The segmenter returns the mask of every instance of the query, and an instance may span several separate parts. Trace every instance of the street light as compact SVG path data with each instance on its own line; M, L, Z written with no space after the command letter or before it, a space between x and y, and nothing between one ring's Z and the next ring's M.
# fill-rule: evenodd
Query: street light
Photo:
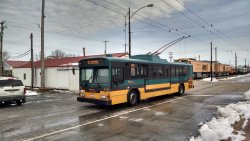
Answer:
M146 7L153 7L153 4L149 4L147 5L142 7L137 10L130 16L130 6L129 9L129 13L128 11L129 17L129 57L131 57L131 29L130 20L133 16L134 14L135 16L135 12L136 13L140 10Z

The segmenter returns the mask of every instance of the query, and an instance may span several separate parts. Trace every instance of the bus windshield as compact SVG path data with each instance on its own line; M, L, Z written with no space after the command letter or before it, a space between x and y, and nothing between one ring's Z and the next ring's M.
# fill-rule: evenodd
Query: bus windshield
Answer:
M88 83L99 83L104 84L109 82L109 72L108 68L84 68L82 69L81 70L81 82L85 82L88 81Z

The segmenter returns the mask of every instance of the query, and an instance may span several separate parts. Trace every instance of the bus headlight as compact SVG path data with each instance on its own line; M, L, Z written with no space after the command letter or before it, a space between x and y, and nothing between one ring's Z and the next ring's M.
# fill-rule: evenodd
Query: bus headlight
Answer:
M106 96L105 95L101 95L101 99L106 99Z
M86 95L83 93L79 94L83 97Z

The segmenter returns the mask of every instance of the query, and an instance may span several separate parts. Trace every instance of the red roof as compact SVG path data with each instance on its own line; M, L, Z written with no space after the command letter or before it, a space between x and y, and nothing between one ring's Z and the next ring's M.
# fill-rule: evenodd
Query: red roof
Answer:
M30 63L30 61L16 61L12 60L8 60L6 61L5 62L5 63L14 68L17 68L24 65L28 63Z
M46 59L45 62L45 67L57 67L68 66L72 66L76 63L78 63L81 59L88 58L96 57L100 57L103 55L94 55L90 56L86 56L70 57L66 57L54 59ZM122 57L128 54L126 53L115 53L111 55L113 56L111 57ZM35 62L34 63L34 67L36 68L40 68L41 64L40 60ZM31 68L31 64L30 63L17 67L20 68Z

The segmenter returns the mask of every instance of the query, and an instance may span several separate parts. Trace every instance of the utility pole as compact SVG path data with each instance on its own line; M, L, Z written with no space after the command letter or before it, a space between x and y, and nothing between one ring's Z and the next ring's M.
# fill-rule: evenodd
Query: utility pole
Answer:
M126 39L127 41L126 36L126 31L127 33L126 28L127 24L126 19L126 14L125 16L125 23L124 27L125 37L125 45L124 43L125 49L125 54L126 52Z
M153 7L153 4L149 4L147 5L142 7L137 10L131 15L130 6L129 9L128 14L129 18L128 16L129 20L128 22L129 26L129 33L128 31L129 35L129 59L131 56L131 19L133 16L134 15L139 11L144 8L149 7Z
M131 31L130 18L131 20L130 13L130 6L129 8L128 14L129 18L129 22L128 20L129 24L129 33L128 31L129 35L129 59L131 56Z
M217 47L215 47L215 61L217 61Z
M169 56L170 62L172 62L173 56L173 52L169 52Z
M198 57L200 62L200 55Z
M246 57L245 60L245 68L247 68L246 61Z
M237 54L235 52L235 71L237 75Z
M105 48L104 53L105 57L107 53L106 48L107 50L106 46L107 42L110 42L108 41L103 41L105 44Z
M45 15L44 11L45 7L45 0L42 0L42 6L41 21L41 88L44 89L45 87L45 69L44 54L44 21Z
M211 55L210 68L210 73L211 81L213 81L213 80L212 76L213 78L212 74L213 76L212 67L212 58L213 58L212 54L213 50L212 45L212 41L211 43Z
M83 49L83 55L85 58L86 53L85 55L85 46Z
M4 29L7 29L7 26L3 24L7 23L5 22L7 21L3 21L0 23L1 25L0 40L1 44L0 42L1 45L0 50L0 76L3 76L3 43Z
M33 87L34 81L34 64L33 51L33 34L32 32L30 36L31 42L31 87L33 90L34 85Z

